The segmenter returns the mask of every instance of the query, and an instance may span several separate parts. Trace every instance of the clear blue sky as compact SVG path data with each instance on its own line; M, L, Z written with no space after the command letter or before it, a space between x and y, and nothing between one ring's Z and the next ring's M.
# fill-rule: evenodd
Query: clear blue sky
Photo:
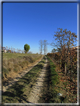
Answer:
M30 51L32 51L34 53L40 52L39 49L39 40L47 40L48 43L56 42L55 41L53 38L54 32L57 31L57 28L61 28L69 30L77 34L77 3L3 3L3 47L7 47L6 46L15 48L16 50L17 48L23 50L24 48L24 44L29 44L30 46ZM49 44L47 47L47 52L51 52L52 48Z

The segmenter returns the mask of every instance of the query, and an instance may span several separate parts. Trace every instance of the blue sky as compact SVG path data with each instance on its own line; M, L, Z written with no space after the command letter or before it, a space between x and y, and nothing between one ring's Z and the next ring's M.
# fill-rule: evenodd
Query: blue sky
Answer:
M30 51L32 51L34 53L40 52L39 49L39 41L42 40L47 40L48 43L52 43L53 41L55 44L55 38L54 40L53 36L57 30L57 28L61 28L69 30L77 34L77 3L3 3L3 47L5 47L7 46L11 48L11 47L17 49L17 48L23 50L24 48L24 44L29 44L30 46ZM47 47L47 52L51 52L52 48L49 44Z

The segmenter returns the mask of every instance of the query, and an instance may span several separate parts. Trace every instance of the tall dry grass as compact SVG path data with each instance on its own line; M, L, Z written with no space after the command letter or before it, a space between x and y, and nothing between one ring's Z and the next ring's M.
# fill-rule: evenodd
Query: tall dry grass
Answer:
M2 67L3 71L2 69L3 74L2 77L3 81L8 80L6 79L12 78L17 74L27 68L29 65L35 63L33 62L37 62L35 61L39 59L43 56L41 55L34 55L30 54L32 55L22 56L18 56L17 58L13 58L7 59L8 58L3 58L3 69Z

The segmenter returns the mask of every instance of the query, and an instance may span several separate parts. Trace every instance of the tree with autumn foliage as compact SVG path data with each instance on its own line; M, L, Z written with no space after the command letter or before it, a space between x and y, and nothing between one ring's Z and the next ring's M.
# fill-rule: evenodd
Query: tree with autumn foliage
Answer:
M59 53L60 57L59 62L61 68L62 66L62 68L65 73L66 76L67 72L68 70L69 72L68 68L69 70L70 68L70 75L72 75L72 64L74 55L73 57L71 49L72 48L75 46L74 43L76 41L77 35L76 34L71 32L72 31L67 31L67 29L63 30L62 28L58 28L58 30L55 34L54 37L57 42L56 44L52 43L54 45L52 46L57 46L57 50Z

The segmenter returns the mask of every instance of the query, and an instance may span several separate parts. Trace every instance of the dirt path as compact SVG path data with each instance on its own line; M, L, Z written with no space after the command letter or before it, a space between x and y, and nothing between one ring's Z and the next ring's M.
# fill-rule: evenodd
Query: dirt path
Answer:
M42 70L38 78L37 77L37 81L33 87L31 92L30 93L28 100L29 102L34 103L38 103L39 97L41 97L42 93L41 95L41 91L43 87L43 83L45 76L45 74L47 70L46 69L47 63L47 59L46 57L46 61Z
M4 84L3 82L3 88L2 92L4 92L17 81L27 73L36 65L41 61L43 57L42 58L38 60L31 66L30 66L25 70L17 74L14 79L11 79L11 80L7 82L7 80Z

